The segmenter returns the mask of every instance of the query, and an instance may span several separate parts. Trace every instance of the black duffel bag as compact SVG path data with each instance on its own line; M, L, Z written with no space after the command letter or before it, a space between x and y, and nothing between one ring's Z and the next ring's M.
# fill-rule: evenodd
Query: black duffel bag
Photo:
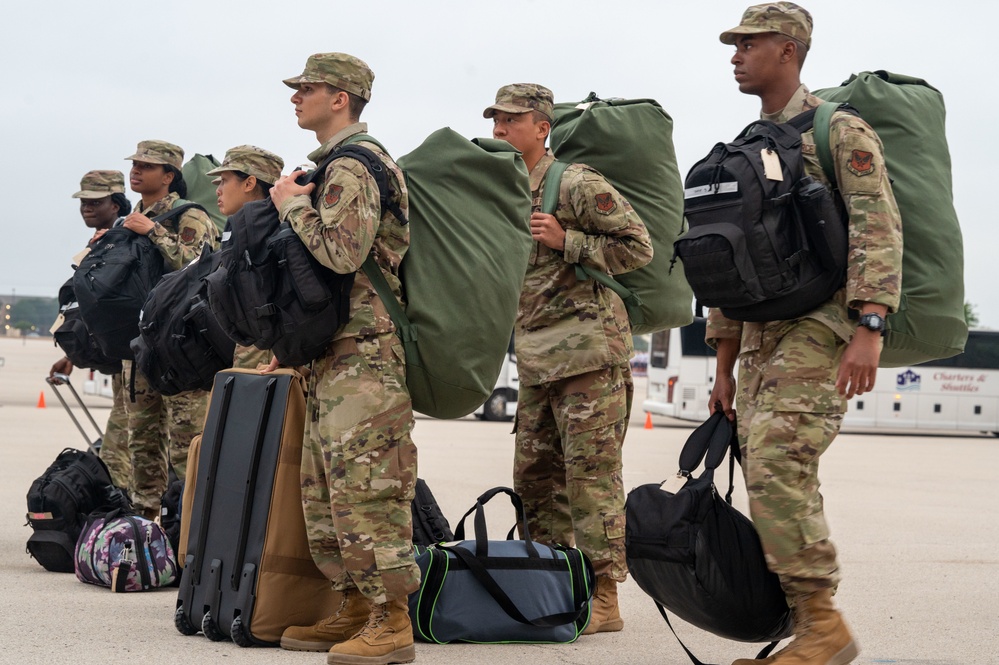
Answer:
M665 618L664 608L673 612L685 621L721 637L744 642L777 642L793 633L792 615L777 576L768 569L759 537L751 521L731 505L734 465L739 451L734 425L719 410L690 435L680 454L678 476L687 480L676 493L666 491L661 483L642 485L629 493L626 503L626 553L629 570L640 588L653 598ZM727 451L730 455L728 492L723 500L713 482L714 471L724 459ZM703 459L706 467L698 478L691 476Z
M522 500L512 489L498 487L483 493L454 529L456 542L417 548L417 562L421 571L421 587L408 598L414 636L422 640L439 643L462 641L479 643L570 643L582 633L590 619L590 601L594 586L594 574L589 559L577 548L544 545L530 540ZM500 492L510 496L525 540L513 540L514 529L501 541L488 541L483 504ZM474 510L475 540L464 540L464 521Z

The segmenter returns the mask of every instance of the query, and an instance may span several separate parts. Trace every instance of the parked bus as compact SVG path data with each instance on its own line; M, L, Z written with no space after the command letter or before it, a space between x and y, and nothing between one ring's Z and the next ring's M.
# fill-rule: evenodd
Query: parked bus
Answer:
M989 432L999 436L999 331L971 330L964 353L950 358L907 367L878 369L874 391L851 398L844 422L844 429L908 429ZM708 403L715 376L715 353L704 342L705 319L699 318L686 327L652 335L648 376L647 398L641 407L650 414L700 422L709 416Z

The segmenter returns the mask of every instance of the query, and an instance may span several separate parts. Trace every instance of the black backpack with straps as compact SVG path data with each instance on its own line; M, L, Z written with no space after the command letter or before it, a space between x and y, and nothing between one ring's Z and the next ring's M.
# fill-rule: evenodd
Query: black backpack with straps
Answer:
M121 371L122 365L120 360L108 358L88 329L80 313L80 308L73 289L73 278L71 277L60 289L58 294L59 310L63 317L61 324L53 333L54 340L74 366L93 369L104 374L111 375Z
M827 187L804 174L801 134L812 128L814 122L827 124L835 106L823 104L819 109L802 113L783 125L762 120L750 124L734 142L717 144L707 156L692 167L685 182L685 214L690 230L674 243L675 255L682 261L685 274L700 305L719 308L727 318L743 321L766 321L790 319L805 314L832 296L845 282L847 259L847 233L845 212Z
M221 267L206 278L210 308L226 333L239 344L271 350L283 366L307 365L326 350L334 335L348 320L350 299L355 273L339 274L322 265L310 252L289 223L281 222L273 202L268 198L248 203L230 218L223 236ZM319 188L327 166L335 159L350 157L362 163L378 184L382 208L386 210L391 193L385 169L377 154L362 146L350 144L337 147L315 170L299 178L298 183L304 185L315 182ZM369 140L365 135L351 140Z
M207 290L204 279L220 265L221 254L206 245L199 257L181 269L165 275L149 294L140 313L138 329L140 334L131 343L136 365L154 389L160 393L169 396L192 390L210 390L213 384L215 373L232 366L235 342L227 336L208 307Z
M138 321L143 304L152 288L158 283L165 271L162 254L149 238L122 227L113 227L92 244L90 252L83 258L73 277L73 286L84 322L106 356L116 360L130 360L134 357L129 342L138 335ZM204 209L198 204L184 202L152 220L161 223L178 217L191 208Z

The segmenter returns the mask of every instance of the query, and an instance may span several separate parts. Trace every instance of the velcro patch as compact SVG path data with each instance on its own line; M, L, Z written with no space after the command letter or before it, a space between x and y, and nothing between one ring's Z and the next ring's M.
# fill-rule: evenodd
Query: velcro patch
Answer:
M871 152L854 149L851 154L851 157L847 165L848 170L858 176L865 176L874 172L873 154Z
M324 198L324 205L329 208L331 208L338 204L340 200L340 196L343 190L343 186L333 184L329 187Z
M193 242L196 236L196 230L191 227L187 227L182 230L181 234L181 238L182 242L187 243Z
M608 193L600 193L595 195L595 199L597 210L603 213L608 214L612 212L616 209L616 203L611 193L607 192Z

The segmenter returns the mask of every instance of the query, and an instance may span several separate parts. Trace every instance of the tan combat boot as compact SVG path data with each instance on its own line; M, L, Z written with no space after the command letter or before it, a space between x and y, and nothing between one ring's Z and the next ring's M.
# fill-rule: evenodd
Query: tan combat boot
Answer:
M624 623L619 611L617 588L617 582L607 576L598 576L592 602L590 622L582 634L588 635L600 632L614 632L623 630Z
M736 660L732 665L848 665L859 655L859 648L838 611L833 607L831 590L826 589L799 596L795 599L795 638L787 647L765 659L757 660Z
M284 630L280 642L281 647L288 650L305 651L327 651L335 645L351 638L365 625L371 607L370 603L355 587L343 593L339 607L333 615L319 621L311 626L293 626Z
M407 599L401 598L382 604L372 604L370 613L364 626L352 639L333 646L329 651L327 658L328 665L387 665L397 663L409 663L415 660L414 640Z

